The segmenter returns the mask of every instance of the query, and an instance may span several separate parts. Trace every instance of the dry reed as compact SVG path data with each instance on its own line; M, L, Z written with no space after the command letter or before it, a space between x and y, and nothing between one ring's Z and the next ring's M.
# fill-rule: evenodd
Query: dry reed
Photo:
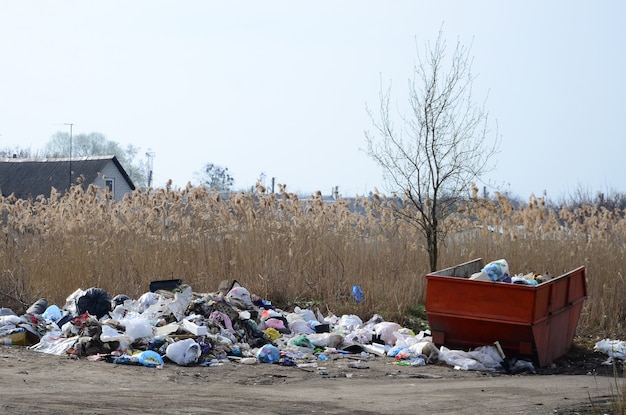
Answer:
M174 191L170 185L150 192L137 190L118 203L93 186L84 191L78 186L63 196L53 190L49 196L30 201L7 198L0 200L0 223L3 239L0 249L0 306L22 309L42 296L59 305L77 288L101 287L113 295L121 293L136 297L148 290L150 281L180 278L198 292L215 292L222 280L237 280L254 293L284 308L296 305L319 306L322 312L353 313L367 319L376 312L387 319L402 322L424 302L428 256L417 230L395 218L390 200L380 195L324 202L320 192L304 200L280 187L280 194L237 193L224 196L197 186ZM510 201L500 195L494 200L474 198L469 205L443 224L448 239L440 249L439 269L480 257L487 261L506 257L513 273L537 272L558 275L582 265L587 267L589 297L580 316L579 333L606 337L624 336L625 298L624 267L626 224L622 210L608 211L592 206L556 211L546 206L544 199L532 197L524 206L514 207ZM361 285L366 300L357 304L351 297L351 286Z

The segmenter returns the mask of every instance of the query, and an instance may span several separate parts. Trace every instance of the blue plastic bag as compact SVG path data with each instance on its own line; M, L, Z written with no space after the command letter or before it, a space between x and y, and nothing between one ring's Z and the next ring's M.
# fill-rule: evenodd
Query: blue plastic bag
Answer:
M495 261L493 261L486 265L481 271L488 275L491 281L496 282L511 282L511 278L509 272L508 264L506 260L502 259Z
M408 350L410 349L406 346L394 346L388 351L387 352L387 356L391 357L395 357L396 356L401 352Z
M150 350L146 350L139 354L136 358L138 363L144 366L149 367L161 367L165 364L160 354L154 351Z
M356 285L352 287L352 294L356 302L359 303L364 300L364 295L363 291L361 287L357 285Z
M44 319L52 321L56 321L62 318L62 313L60 309L57 305L50 305L44 312L42 316L43 316Z
M277 347L270 344L266 344L259 349L257 353L257 360L262 363L275 363L279 361L280 355L280 351Z

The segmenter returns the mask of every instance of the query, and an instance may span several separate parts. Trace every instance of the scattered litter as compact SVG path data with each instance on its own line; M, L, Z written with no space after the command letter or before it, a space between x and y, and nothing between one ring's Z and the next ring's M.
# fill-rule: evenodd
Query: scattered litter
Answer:
M349 368L360 369L369 369L369 366L363 363L360 360L355 362L350 362L348 365Z
M257 359L253 357L248 357L246 358L242 358L238 361L242 364L249 365L253 365L257 363Z
M504 369L501 364L502 359L495 346L481 346L471 351L451 350L442 345L439 354L439 359L459 370L497 371L501 371Z
M614 359L616 359L624 361L626 358L626 341L604 339L595 344L594 350L601 352L609 356L607 361L603 362L604 365L612 365Z

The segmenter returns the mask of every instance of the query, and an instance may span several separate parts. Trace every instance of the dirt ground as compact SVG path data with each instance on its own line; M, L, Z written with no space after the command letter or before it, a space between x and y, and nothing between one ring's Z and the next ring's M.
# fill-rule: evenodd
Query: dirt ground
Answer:
M214 413L269 414L398 414L423 412L457 414L556 414L611 413L610 402L624 386L624 379L615 377L613 367L600 365L608 356L587 348L575 346L572 351L548 367L538 369L536 374L511 375L503 373L460 371L441 363L418 367L396 365L393 358L355 355L335 355L331 360L317 363L317 367L299 367L264 364L247 365L233 362L204 366L181 367L169 361L160 369L79 359L36 352L23 347L3 346L0 350L0 413L21 414L112 414L129 413L144 414L157 413L180 414Z

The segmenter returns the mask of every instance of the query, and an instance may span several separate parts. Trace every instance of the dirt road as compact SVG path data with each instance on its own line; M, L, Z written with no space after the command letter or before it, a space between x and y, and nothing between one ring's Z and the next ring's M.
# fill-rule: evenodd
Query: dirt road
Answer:
M616 382L610 371L597 372L593 369L563 371L554 366L537 374L512 375L472 371L460 371L442 364L415 367L395 365L393 359L385 357L338 356L315 367L298 368L268 364L245 365L240 363L227 363L208 366L180 367L168 361L162 369L73 359L40 353L23 348L3 347L0 351L0 413L23 414L95 414L146 413L192 414L205 413L275 414L399 414L425 412L455 414L560 414L590 413L592 401L596 409L610 398Z

